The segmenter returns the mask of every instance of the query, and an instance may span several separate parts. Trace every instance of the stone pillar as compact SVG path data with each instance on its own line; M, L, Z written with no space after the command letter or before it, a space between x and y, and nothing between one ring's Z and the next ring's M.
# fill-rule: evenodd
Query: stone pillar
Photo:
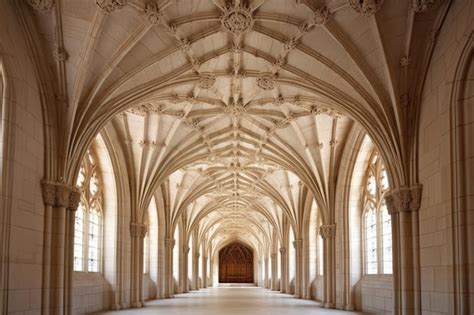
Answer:
M182 267L182 280L183 278L182 285L183 293L185 293L189 292L188 275L188 267L189 261L188 256L190 249L190 247L186 245L182 248L183 253L183 257L182 262L183 262Z
M267 289L270 287L269 282L269 260L268 256L264 258L264 267L265 273L264 284L264 288L268 288Z
M410 187L404 187L392 190L385 195L385 199L388 210L392 218L392 239L393 269L394 292L393 299L393 315L406 314L421 314L420 293L419 234L419 222L418 211L420 207L422 188L421 184Z
M166 238L165 241L165 263L166 261L165 268L165 273L166 277L165 284L165 298L170 298L174 297L174 292L173 269L173 249L175 245L175 240L172 238Z
M207 288L207 259L208 259L207 255L204 254L202 258L202 268L203 272L202 279L202 286L203 288ZM204 251L203 251L204 253L206 252Z
M287 291L287 287L288 283L287 278L288 280L288 263L287 250L284 246L279 249L280 250L281 268L280 291L285 294Z
M301 298L302 294L302 271L303 267L302 262L302 239L298 239L292 242L295 249L295 254L296 258L295 265L295 292L294 296L297 298Z
M335 290L336 292L335 283L335 245L336 225L334 224L320 226L320 234L323 240L324 264L324 308L335 308Z
M147 226L141 223L131 222L130 224L131 246L131 268L132 272L131 275L131 307L136 308L142 307L144 305L143 292L143 270L144 248L144 239L146 235L147 231Z
M271 278L272 280L271 285L271 289L272 291L276 291L277 289L277 255L276 253L272 253L271 256Z
M194 252L193 259L193 281L195 290L199 290L199 261L200 253L198 252Z
M72 314L72 290L74 235L74 230L75 212L80 201L81 193L78 189L63 183L44 180L41 183L45 207L43 256L44 261L43 266L43 282L42 305L43 312L50 314Z

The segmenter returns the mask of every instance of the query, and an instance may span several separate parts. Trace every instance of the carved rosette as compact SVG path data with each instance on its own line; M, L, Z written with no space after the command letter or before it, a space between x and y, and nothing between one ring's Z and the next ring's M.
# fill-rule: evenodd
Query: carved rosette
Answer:
M216 79L214 75L210 74L202 74L198 82L198 87L202 89L211 89L214 85L216 81Z
M374 15L380 8L384 1L385 0L348 0L350 7L358 13L368 16Z
M142 239L146 236L147 232L147 227L145 224L137 223L132 223L134 222L130 223L130 234L132 238L142 238Z
M230 6L228 7L221 18L221 22L223 27L226 31L235 35L240 35L245 33L249 31L253 28L254 22L251 12L249 9L241 5L237 6L238 7Z
M154 25L160 23L162 19L163 16L161 12L160 12L156 3L152 1L151 1L146 4L145 9L146 21L150 24Z
M102 11L106 13L110 13L116 10L117 10L121 9L127 5L128 0L96 0L97 5Z
M259 77L258 77L256 83L257 81L257 86L263 90L268 91L272 90L275 88L275 84L276 80L274 75L263 75Z
M314 11L312 19L313 24L315 25L322 26L326 24L329 20L331 16L331 14L329 10L326 6L323 6Z
M412 6L413 10L417 13L422 13L434 7L439 4L442 0L412 0Z
M63 49L57 49L54 53L55 58L59 61L64 62L68 60L69 56L67 52Z
M336 233L336 226L335 224L332 224L328 225L321 225L320 228L320 234L323 239L332 239L335 237Z
M54 0L28 0L29 5L35 9L37 11L41 13L49 13L54 5Z
M385 200L389 214L395 214L401 212L409 212L418 211L420 207L421 203L422 189L422 185L417 185L410 187L404 187L399 189L395 189L385 194Z

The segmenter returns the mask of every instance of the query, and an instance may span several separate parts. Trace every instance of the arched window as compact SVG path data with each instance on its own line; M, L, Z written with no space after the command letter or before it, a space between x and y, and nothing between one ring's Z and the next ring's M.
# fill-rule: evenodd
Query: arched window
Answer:
M288 262L289 279L290 283L295 278L296 272L296 250L294 246L294 240L295 242L294 234L292 226L290 229L289 236L289 243L288 248L289 246L288 254L289 252L288 258L289 262Z
M371 157L367 172L367 182L364 194L364 208L362 221L364 234L364 250L365 274L392 274L392 256L391 217L389 214L385 203L384 196L389 187L386 171L381 158L377 152L374 152Z
M310 245L309 252L309 267L310 281L314 280L315 277L316 279L317 271L317 222L317 205L315 200L313 199L310 215L309 222L309 247Z
M75 219L74 257L74 271L89 272L99 272L100 266L101 237L102 225L102 183L100 177L100 172L95 158L89 149L82 163L76 184L82 193L81 200L77 209Z
M143 245L143 273L145 274L149 273L150 269L149 267L150 265L150 240L149 233L148 231L143 240L144 244Z

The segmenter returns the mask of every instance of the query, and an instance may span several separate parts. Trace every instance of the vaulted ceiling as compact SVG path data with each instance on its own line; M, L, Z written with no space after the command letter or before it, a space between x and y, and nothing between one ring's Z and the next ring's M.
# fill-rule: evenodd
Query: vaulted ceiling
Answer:
M143 210L159 190L170 214L170 224L175 225L182 214L186 213L189 229L199 226L202 233L214 234L222 239L233 236L252 238L255 244L272 237L273 231L281 231L283 216L297 231L304 209L311 207L313 195L324 218L329 221L341 159L351 133L363 128L388 157L395 157L388 167L393 181L403 182L402 165L404 158L403 128L405 124L401 109L410 92L410 78L416 77L416 63L421 57L435 13L406 1L382 0L247 0L96 0L28 0L37 10L34 17L44 51L52 52L46 57L57 99L68 103L68 117L69 130L65 138L71 169L77 169L77 163L87 144L100 131L109 139L110 147L125 159L134 208ZM422 18L414 19L423 12Z

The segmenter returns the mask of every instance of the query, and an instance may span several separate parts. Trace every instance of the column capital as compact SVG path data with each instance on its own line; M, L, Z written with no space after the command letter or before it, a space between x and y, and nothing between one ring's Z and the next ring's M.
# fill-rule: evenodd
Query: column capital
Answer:
M200 253L199 252L195 252L194 254L195 258L199 258L200 257Z
M172 249L175 245L175 239L173 238L165 238L165 246L167 247L171 247Z
M329 224L327 225L321 225L319 229L321 237L324 239L331 239L335 237L336 233L336 224Z
M146 235L147 231L147 227L146 225L141 223L131 222L130 225L130 233L132 238L141 238L143 239Z
M282 255L286 254L287 250L285 247L281 247L279 250L281 254Z
M190 247L185 245L184 247L183 245L183 252L186 254L188 254L190 250Z
M276 259L274 258L278 255L275 253L271 253L271 255L270 255L272 259Z
M295 249L297 249L301 248L303 240L301 239L297 239L293 241L293 245Z
M41 184L43 199L45 206L58 207L62 207L72 211L76 211L79 204L82 193L78 188L69 185L63 182L58 182L47 180L42 180Z
M391 190L385 194L385 200L389 214L393 215L394 214L402 212L415 212L419 210L421 203L422 189L422 185L418 184L410 187L403 187Z

